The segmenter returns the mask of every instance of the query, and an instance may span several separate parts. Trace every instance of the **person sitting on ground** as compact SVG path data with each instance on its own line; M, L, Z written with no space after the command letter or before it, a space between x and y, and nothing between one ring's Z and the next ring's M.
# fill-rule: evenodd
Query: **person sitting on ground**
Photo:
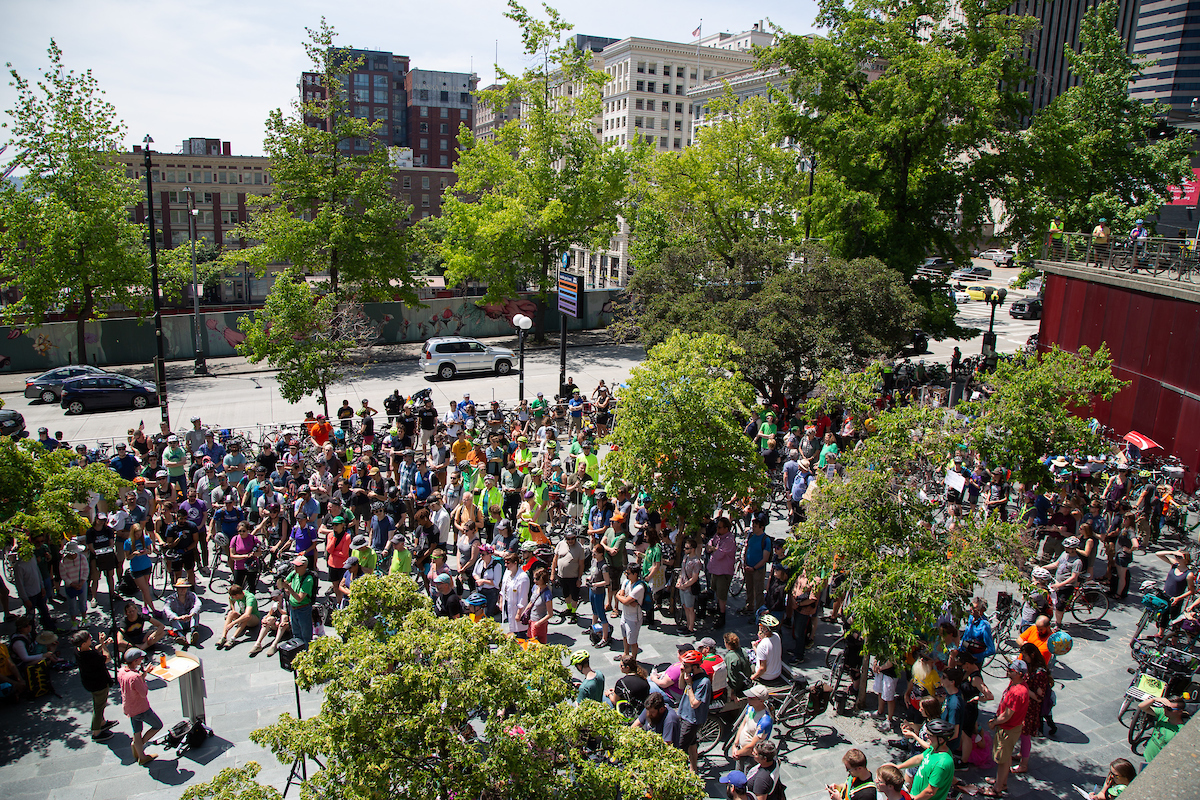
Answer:
M752 669L745 653L740 644L740 639L735 632L727 632L724 636L724 643L727 649L724 657L726 677L726 688L730 695L731 699L737 699L743 696L751 684L751 675Z
M1131 762L1123 758L1117 758L1110 763L1105 782L1099 790L1090 795L1091 800L1113 800L1120 796L1137 775L1136 770Z
M155 617L144 614L138 604L133 601L127 601L124 608L124 615L117 632L118 655L123 657L126 650L132 646L147 651L151 650L167 633L166 625ZM151 626L150 633L146 633L146 624Z
M176 593L167 603L163 613L173 628L185 637L183 645L185 651L189 645L197 645L199 640L199 616L201 609L201 602L199 598L192 590L192 583L182 578L175 582Z
M249 653L249 657L253 658L265 649L263 644L269 637L274 636L272 643L266 648L268 657L274 655L280 643L291 638L290 619L283 597L282 589L273 588L270 595L271 602L261 620L258 637L254 646Z
M1151 695L1139 703L1138 708L1151 718L1152 732L1149 741L1146 745L1144 755L1147 764L1153 761L1159 753L1174 737L1190 717L1190 713L1186 710L1185 701L1178 695L1162 698Z
M874 784L876 791L876 797L882 800L912 800L911 796L905 789L905 776L901 771L891 764L884 764L876 771Z
M650 694L650 687L646 670L640 666L635 656L622 656L620 663L622 677L617 680L614 687L607 689L605 693L606 703L612 707L617 708L621 702L628 702L635 712L643 708Z
M773 720L766 703L769 693L768 688L761 684L754 684L748 688L745 694L746 706L739 718L735 735L729 747L729 756L739 768L746 769L750 767L756 745L770 740L773 728Z
M1037 646L1047 664L1051 664L1051 654L1049 650L1048 643L1050 637L1054 631L1047 616L1038 616L1033 625L1023 631L1018 637L1020 645L1029 642Z
M236 640L250 629L259 625L260 621L257 601L253 592L247 593L243 587L235 583L230 586L229 591L228 610L225 616L222 632L216 643L216 649L232 649Z

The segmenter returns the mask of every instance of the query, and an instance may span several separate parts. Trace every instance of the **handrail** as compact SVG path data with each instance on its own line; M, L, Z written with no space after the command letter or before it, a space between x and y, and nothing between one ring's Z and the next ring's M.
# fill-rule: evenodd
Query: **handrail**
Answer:
M1108 242L1097 242L1092 234L1079 232L1064 232L1056 238L1047 237L1040 256L1042 261L1081 265L1092 268L1160 278L1179 282L1200 283L1200 264L1195 239L1156 237L1134 240L1124 238L1116 241L1110 236Z

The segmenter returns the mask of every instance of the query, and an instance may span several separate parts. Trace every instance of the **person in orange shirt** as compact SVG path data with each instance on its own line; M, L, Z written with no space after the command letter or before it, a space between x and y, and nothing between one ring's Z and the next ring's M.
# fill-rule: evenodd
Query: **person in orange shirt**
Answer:
M325 415L321 414L316 417L315 421L308 426L309 434L312 439L318 446L323 448L325 444L329 441L333 431L333 425L326 419Z
M468 460L473 451L473 446L468 438L466 430L459 430L456 438L451 447L451 464L457 464L464 460Z
M1051 654L1048 647L1048 641L1053 632L1049 618L1045 616L1038 616L1033 624L1019 635L1019 643L1032 643L1038 648L1048 665L1051 661Z

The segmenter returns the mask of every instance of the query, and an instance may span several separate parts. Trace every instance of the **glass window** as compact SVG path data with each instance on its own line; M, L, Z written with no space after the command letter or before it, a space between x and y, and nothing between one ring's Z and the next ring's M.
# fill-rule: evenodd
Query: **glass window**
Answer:
M449 167L448 156L442 155L439 160L440 166L445 167Z
M683 114L683 103L676 103L675 106L675 113Z
M420 109L420 117L429 117L429 108L423 105Z
M429 90L425 89L421 89L419 92L419 99L423 101L429 101ZM424 116L424 109L423 114Z
M448 139L440 139L440 150L448 150Z
M676 68L676 78L683 78L685 70L684 67L681 66Z
M440 110L440 117L444 119L449 119L449 107L442 107Z
M373 85L378 88L382 88L387 89L389 84L388 76L384 75L373 76Z
M637 98L635 101L635 110L644 110L644 100L641 98Z
M667 101L662 101L661 106L661 110L664 112L670 112L670 103Z
M220 192L220 202L222 206L236 206L238 203L238 197L236 192Z
M354 116L357 118L369 118L369 107L364 105L357 105L354 109Z
M202 224L213 224L214 218L214 212L210 210L201 210L198 214L198 221Z
M367 103L370 99L370 90L366 88L355 88L353 97L355 101Z
M389 108L385 106L383 107L376 107L373 112L375 120L387 122L389 115Z
M221 220L224 225L235 225L239 223L239 216L237 211L221 211Z
M652 81L647 83L647 91L653 93L657 91L656 86L657 88L657 83Z
M353 82L355 86L365 86L369 85L371 79L369 75L361 73L355 73L353 76Z
M460 103L467 103L470 101L469 92L460 92Z
M411 176L404 176L402 180L402 187L405 189L411 189Z
M673 138L673 149L677 150L681 150L681 138Z
M420 138L419 143L420 149L428 149L429 145L429 138Z
M423 122L419 122L419 133L429 133L429 123Z
M646 65L645 62L638 62L636 71L639 73L644 73L646 69Z
M422 176L421 183L421 188L426 190L430 188L430 180L429 176Z
M653 63L648 65L648 70L647 70L649 74L653 75L657 74L657 65Z
M645 91L645 82L639 79L636 83L636 91Z
M646 119L646 123L645 127L648 129L655 129L655 118L650 117Z
M388 103L389 99L389 93L387 89L375 89L372 94L373 102L384 104Z
M430 196L427 194L422 194L422 207L426 207L426 208L430 206Z
M443 177L439 179L439 185L441 189L445 189L447 186L447 179Z
M449 91L439 91L439 100L442 102L449 102Z
M440 134L449 134L449 125L446 123L440 123Z
M676 86L675 94L681 96L684 94L684 88L682 84Z

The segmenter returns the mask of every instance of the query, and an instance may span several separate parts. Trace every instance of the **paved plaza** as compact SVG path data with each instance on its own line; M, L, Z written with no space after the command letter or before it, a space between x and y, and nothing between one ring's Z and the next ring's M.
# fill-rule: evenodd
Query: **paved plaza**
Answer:
M249 740L250 733L286 712L297 712L292 676L264 653L250 660L246 642L229 651L217 651L213 645L216 635L209 628L191 651L202 659L208 694L205 709L216 736L201 748L176 759L167 752L146 769L135 764L130 753L130 726L120 710L119 693L114 689L108 718L120 721L111 740L96 744L89 738L90 700L74 672L55 675L55 685L62 696L2 706L0 716L0 797L10 800L57 798L81 800L178 798L187 784L208 780L224 768L255 760L264 767L259 779L283 789L289 769ZM1095 628L1067 625L1076 647L1055 666L1058 733L1054 740L1035 739L1030 773L1012 777L1008 794L1014 798L1076 798L1072 785L1101 782L1109 760L1129 755L1125 729L1115 721L1131 662L1126 644L1140 613L1135 593L1128 602L1117 607ZM866 752L871 767L903 757L887 746L899 733L882 734L867 717L838 717L832 707L809 730L780 740L788 798L826 800L823 785L842 780L841 755L851 746ZM664 666L675 658L675 644L682 640L671 623L642 629L643 664ZM150 702L168 726L180 719L180 696L176 686L151 679ZM836 626L823 623L801 671L810 681L824 678L824 650L839 632ZM716 752L701 764L710 797L725 797L716 777L731 766ZM551 628L550 643L588 647L585 628L564 624ZM617 639L605 653L593 652L593 662L612 683L620 673L611 657L621 651ZM1160 560L1151 556L1138 556L1133 586L1146 578L1161 578ZM222 597L203 591L205 625L219 624ZM730 627L747 643L754 637L747 618L730 613ZM319 710L320 696L301 692L302 711L306 717ZM994 772L973 770L957 774L973 783ZM1002 586L987 585L983 591L991 602ZM989 678L989 687L998 696L1005 682ZM768 532L783 534L783 521L776 518ZM97 610L90 619L94 626L104 621ZM11 634L12 624L4 624L0 634ZM995 710L996 702L985 705L986 716ZM730 605L740 608L741 598Z

